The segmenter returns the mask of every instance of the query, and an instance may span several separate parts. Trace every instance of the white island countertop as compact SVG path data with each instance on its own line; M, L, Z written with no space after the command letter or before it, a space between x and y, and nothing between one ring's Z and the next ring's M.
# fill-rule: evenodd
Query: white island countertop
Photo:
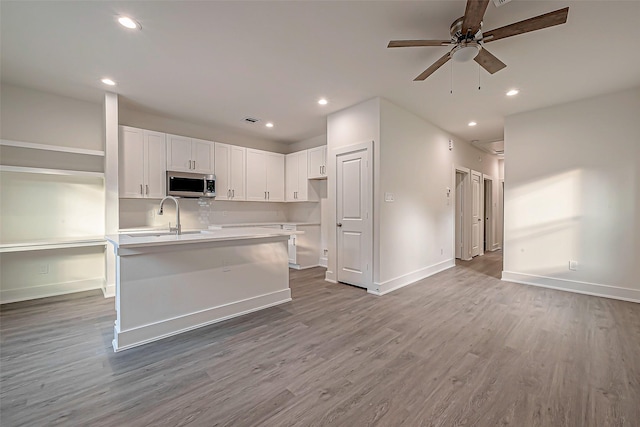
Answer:
M165 231L140 231L124 232L114 235L107 235L106 239L113 244L116 249L121 248L134 248L199 243L210 242L260 239L282 236L289 236L295 234L300 234L303 232L289 231L279 229L256 227L242 227L240 228L224 228L211 230L191 231L184 231L179 235Z

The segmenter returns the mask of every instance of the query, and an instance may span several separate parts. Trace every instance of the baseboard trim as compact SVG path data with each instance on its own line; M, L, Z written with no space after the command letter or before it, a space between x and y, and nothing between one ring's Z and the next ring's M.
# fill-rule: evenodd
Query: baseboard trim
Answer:
M407 274L382 282L374 282L374 288L366 290L369 293L378 296L384 295L411 284L428 277L455 266L455 259L449 259L439 263L429 266L423 268Z
M640 290L618 287L607 285L563 279L549 277L509 271L502 271L502 280L522 284L564 291L594 296L614 299L637 303L640 303Z
M111 298L115 297L116 288L115 284L111 284L109 285L105 284L102 288L104 298Z
M334 278L334 274L333 271L327 270L325 273L325 281L336 284L337 282L338 281Z
M289 288L239 301L234 302L192 313L124 331L119 331L117 324L114 328L114 338L112 342L114 351L118 352L189 331L220 322L291 301L291 292Z
M328 257L320 257L319 262L319 266L326 268L328 268Z
M82 280L56 283L17 289L0 290L0 304L10 303L62 295L90 290L103 289L105 281L103 277Z

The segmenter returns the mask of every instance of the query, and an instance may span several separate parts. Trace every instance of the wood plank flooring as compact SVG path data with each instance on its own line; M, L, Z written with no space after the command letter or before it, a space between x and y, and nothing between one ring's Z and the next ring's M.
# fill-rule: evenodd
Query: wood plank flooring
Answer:
M0 308L0 423L3 427L56 425L73 426L322 426L640 426L640 305L625 302L500 282L501 256L499 252L483 256L382 297L372 296L357 288L324 282L324 268L290 272L293 302L116 354L111 349L114 319L113 299L105 300L98 291L5 305Z

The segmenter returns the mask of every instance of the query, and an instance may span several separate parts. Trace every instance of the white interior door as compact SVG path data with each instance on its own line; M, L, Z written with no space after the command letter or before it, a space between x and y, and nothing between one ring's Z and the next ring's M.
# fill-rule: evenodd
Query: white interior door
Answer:
M463 250L464 210L464 174L456 171L456 182L455 205L455 257L458 259L462 259Z
M337 247L337 281L346 283L366 288L371 282L371 276L372 252L371 248L372 234L369 208L370 204L369 173L369 150L365 148L354 151L338 153L336 157L337 185L336 191Z
M480 246L482 241L481 234L482 230L481 193L481 174L473 170L471 173L472 201L471 212L471 253L472 257L480 254Z

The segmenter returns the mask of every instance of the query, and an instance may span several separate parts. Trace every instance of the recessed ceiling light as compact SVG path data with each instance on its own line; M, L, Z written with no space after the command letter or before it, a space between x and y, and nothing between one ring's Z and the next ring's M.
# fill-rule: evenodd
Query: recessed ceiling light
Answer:
M118 22L123 26L129 29L141 29L141 25L136 21L129 17L125 16L122 16L118 18Z
M510 90L505 94L508 96L514 96L518 94L519 92L520 91L516 89L512 89Z
M324 98L322 98L318 100L318 104L323 105L327 105L328 103L328 101Z
M111 86L115 86L116 84L116 82L111 79L107 78L100 79L103 84Z
M475 126L478 124L474 121L472 121L468 123L468 126Z
M264 125L269 128L275 127L274 126L274 124L270 122L269 122Z

